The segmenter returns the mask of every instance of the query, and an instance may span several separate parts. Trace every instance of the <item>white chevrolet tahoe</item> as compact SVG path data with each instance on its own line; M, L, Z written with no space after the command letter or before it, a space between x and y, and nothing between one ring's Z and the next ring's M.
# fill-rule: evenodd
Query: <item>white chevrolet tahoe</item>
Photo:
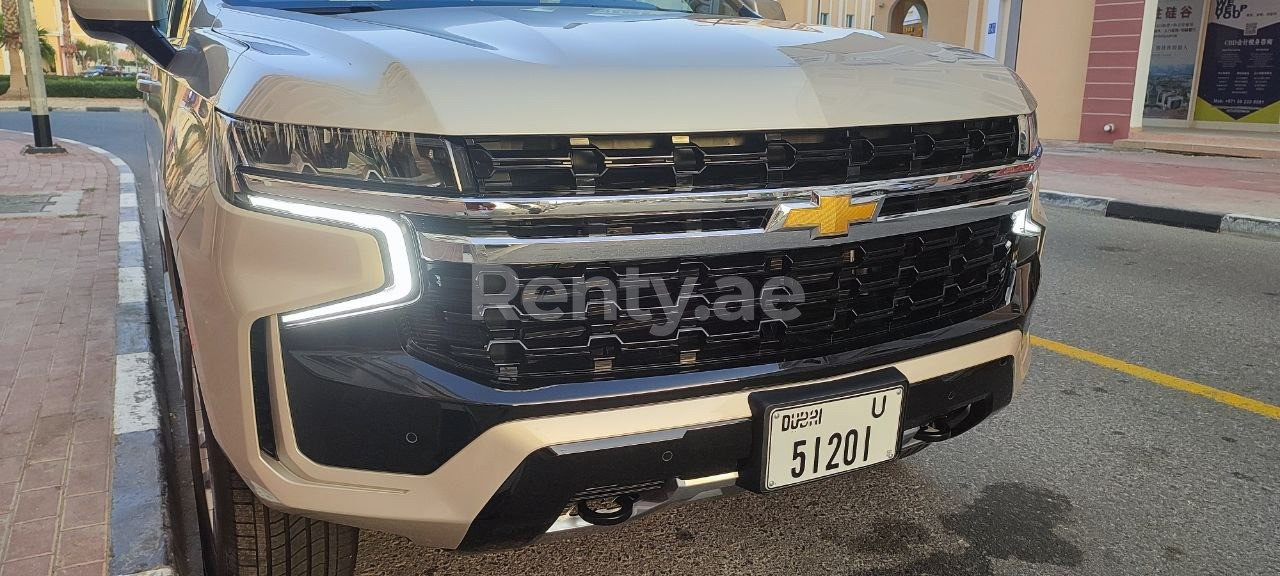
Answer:
M388 531L443 549L513 546L622 523L676 503L745 490L762 495L901 458L965 432L1010 403L1027 370L1028 324L1039 281L1044 219L1038 201L1035 102L1015 73L974 52L921 39L763 19L755 3L728 0L71 0L79 25L98 38L133 42L155 65L138 83L155 123L149 144L160 201L161 236L176 308L200 514L210 574L351 574L360 528Z

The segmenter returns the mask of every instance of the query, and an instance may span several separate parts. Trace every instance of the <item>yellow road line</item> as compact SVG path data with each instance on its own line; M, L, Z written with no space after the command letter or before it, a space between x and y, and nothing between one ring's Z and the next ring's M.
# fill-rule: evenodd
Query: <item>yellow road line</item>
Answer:
M1180 378L1062 343L1038 337L1032 335L1031 340L1033 345L1047 349L1072 358L1088 362L1137 377L1163 386L1197 395L1234 407L1275 419L1280 419L1280 407L1258 400L1214 388L1203 384Z

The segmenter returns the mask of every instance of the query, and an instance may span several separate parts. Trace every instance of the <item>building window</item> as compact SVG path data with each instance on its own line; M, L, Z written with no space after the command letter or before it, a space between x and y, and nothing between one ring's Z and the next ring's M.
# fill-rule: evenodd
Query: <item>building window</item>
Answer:
M845 20L845 28L854 28L854 15L846 15Z
M821 12L818 16L818 25L827 25L829 22L829 13L825 12Z

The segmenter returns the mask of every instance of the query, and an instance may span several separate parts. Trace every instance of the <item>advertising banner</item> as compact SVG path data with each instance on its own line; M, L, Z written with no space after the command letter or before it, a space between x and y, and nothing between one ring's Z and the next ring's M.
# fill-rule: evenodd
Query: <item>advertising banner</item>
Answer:
M1195 119L1201 121L1275 124L1280 122L1280 76L1276 75L1280 53L1280 0L1211 0L1212 10L1207 27Z
M1204 4L1201 0L1160 0L1158 4L1144 112L1144 118L1187 120L1191 109L1192 91Z

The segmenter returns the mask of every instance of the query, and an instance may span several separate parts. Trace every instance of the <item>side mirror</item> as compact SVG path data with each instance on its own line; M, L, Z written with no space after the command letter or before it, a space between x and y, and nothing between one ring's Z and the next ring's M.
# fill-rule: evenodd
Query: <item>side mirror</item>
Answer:
M175 49L161 28L167 17L167 0L70 0L70 9L82 29L89 35L99 40L134 43L160 65L167 66L175 54Z

